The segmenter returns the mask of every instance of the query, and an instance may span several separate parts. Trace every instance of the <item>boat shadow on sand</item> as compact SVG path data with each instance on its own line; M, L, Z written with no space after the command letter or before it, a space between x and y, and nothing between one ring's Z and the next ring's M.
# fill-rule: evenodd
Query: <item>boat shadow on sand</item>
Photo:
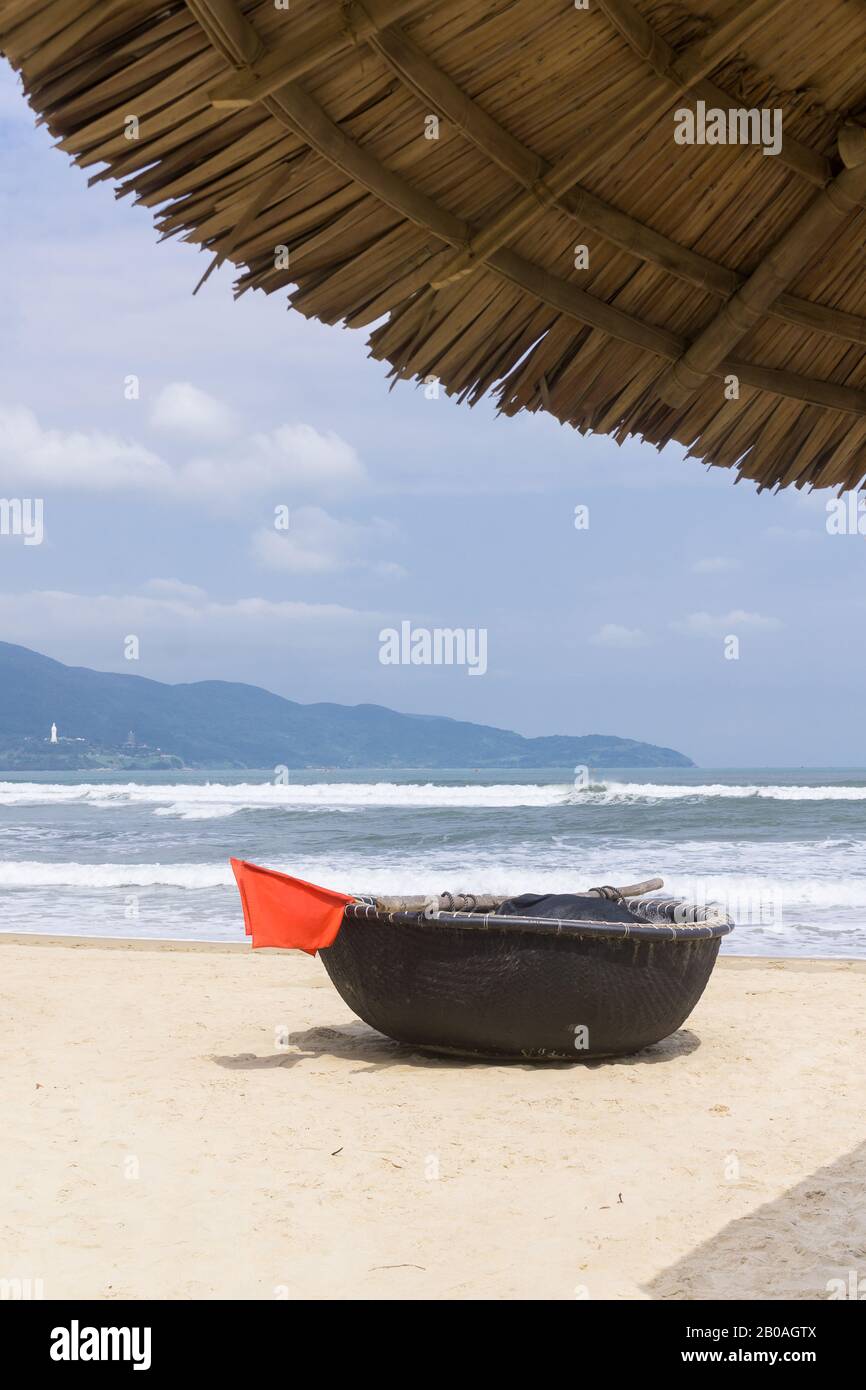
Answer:
M558 1060L534 1061L478 1059L434 1053L394 1041L361 1022L357 1021L337 1026L317 1026L287 1035L286 1047L268 1055L238 1054L231 1056L214 1056L212 1060L224 1069L241 1071L290 1068L319 1057L330 1057L368 1064L363 1070L379 1070L396 1066L455 1069L502 1067L521 1068L525 1070L588 1068L651 1065L669 1062L696 1051L700 1044L700 1038L688 1029L681 1029L662 1041L631 1055L571 1062Z

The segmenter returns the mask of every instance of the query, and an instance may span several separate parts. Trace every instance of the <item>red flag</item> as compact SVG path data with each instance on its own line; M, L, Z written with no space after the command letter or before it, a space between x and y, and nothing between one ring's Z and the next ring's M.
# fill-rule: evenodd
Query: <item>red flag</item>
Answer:
M335 938L342 923L345 906L354 901L353 896L335 892L247 862L230 859L241 897L247 935L251 936L253 948L270 947L303 950L313 956L319 948L329 946Z

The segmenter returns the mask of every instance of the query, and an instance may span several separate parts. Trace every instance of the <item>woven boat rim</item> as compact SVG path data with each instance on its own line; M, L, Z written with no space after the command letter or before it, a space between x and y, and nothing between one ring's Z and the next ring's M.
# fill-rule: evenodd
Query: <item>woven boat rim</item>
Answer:
M476 914L443 911L417 912L382 911L370 902L359 901L346 906L345 916L353 920L374 920L384 924L421 926L438 924L470 930L506 933L517 931L529 934L567 936L582 936L677 941L722 938L734 930L734 923L726 919L715 918L699 924L645 923L623 923L601 922L584 919L548 919L514 916L498 916L492 913Z

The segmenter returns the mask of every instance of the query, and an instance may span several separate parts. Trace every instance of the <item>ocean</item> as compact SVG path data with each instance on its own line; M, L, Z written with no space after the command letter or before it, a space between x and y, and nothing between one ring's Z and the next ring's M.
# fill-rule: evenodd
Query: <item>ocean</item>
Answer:
M568 771L297 772L282 786L268 773L143 773L130 775L26 774L0 782L0 930L14 932L225 941L244 940L241 912L228 857L248 859L342 891L378 893L573 891L601 884L623 884L659 875L672 895L723 904L739 926L721 947L725 953L825 957L866 956L866 770L619 770L594 772L588 787L577 786Z

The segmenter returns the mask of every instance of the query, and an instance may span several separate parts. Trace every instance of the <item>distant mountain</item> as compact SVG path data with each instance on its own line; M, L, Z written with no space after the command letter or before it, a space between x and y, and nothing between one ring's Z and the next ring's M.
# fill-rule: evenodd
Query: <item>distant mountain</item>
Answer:
M105 673L66 665L22 647L0 642L0 768L86 766L90 748L124 750L131 730L137 743L197 767L218 768L236 767L433 768L628 767L691 767L691 759L676 751L610 735L525 737L512 732L443 717L402 714L377 705L299 704L254 686L218 681L171 685L132 675ZM57 746L46 741L55 720L62 740ZM81 740L79 762L71 739Z

